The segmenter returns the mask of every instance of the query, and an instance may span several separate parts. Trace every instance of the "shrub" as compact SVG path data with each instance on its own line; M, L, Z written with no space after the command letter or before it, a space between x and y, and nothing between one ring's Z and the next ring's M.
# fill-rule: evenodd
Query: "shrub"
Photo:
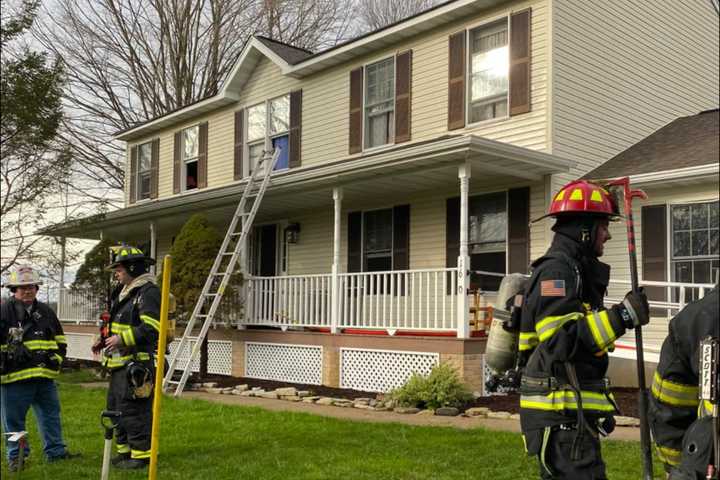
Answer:
M390 397L397 405L412 407L434 409L447 406L456 407L461 407L472 399L472 395L469 389L460 379L455 369L447 363L441 363L432 369L428 376L413 374L409 380L401 387L391 392Z

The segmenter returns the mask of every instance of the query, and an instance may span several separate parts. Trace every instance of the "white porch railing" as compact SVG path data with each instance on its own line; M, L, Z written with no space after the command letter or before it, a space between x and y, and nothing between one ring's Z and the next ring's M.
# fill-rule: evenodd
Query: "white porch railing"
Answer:
M106 298L92 295L85 292L78 292L71 290L64 289L59 291L58 308L57 315L61 321L68 323L97 325L100 320L100 315L106 308Z
M425 330L432 331L457 329L456 311L457 299L457 269L453 268L419 270L352 273L339 274L339 328L359 328L395 330Z
M328 274L298 275L278 277L249 277L247 285L248 299L246 310L246 317L243 323L247 325L267 325L313 327L325 327L330 326L331 311L331 284L332 276Z

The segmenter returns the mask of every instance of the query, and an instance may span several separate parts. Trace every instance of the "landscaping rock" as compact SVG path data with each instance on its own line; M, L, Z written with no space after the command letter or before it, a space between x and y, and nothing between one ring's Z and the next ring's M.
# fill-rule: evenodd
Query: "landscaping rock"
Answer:
M315 403L319 405L333 405L334 401L334 399L333 398L325 397L320 397Z
M495 412L491 411L487 413L487 418L498 419L509 419L511 415L509 412L503 411Z
M236 385L234 389L235 390L239 392L245 391L249 390L249 386L247 384L243 384L241 385Z
M431 416L436 414L436 412L434 410L430 409L425 409L420 411L415 415L424 416Z
M263 387L252 387L251 391L265 391L261 388Z
M222 393L223 389L221 388L205 388L205 390L207 393L218 394Z
M353 403L353 407L358 409L369 410L374 410L374 407L372 407L366 404L360 403Z
M636 418L623 416L615 416L615 421L617 426L627 426L638 427L640 424L640 420Z
M219 385L218 384L217 382L206 382L201 385L205 388L215 388Z
M297 393L296 395L301 398L303 398L311 396L311 392L309 391L297 391Z
M333 404L334 406L346 408L351 407L353 407L354 403L353 401L345 399L334 399Z
M257 391L244 391L239 393L240 396L248 397L252 397L256 396Z
M300 402L302 399L298 396L284 396L280 398L287 401L296 402Z
M520 420L520 414L518 413L514 413L516 414L511 414L510 417L511 420Z
M279 397L288 396L296 396L297 394L297 389L294 387L289 387L285 388L279 388L275 390L275 392Z
M395 407L393 410L394 412L404 414L414 414L419 413L420 409L413 407Z
M222 394L229 394L235 389L232 387L225 387L227 388L222 388L221 391Z
M435 415L440 416L457 416L459 413L459 409L458 409L454 407L441 407L435 410Z
M361 397L362 398L358 398L354 399L354 402L357 403L368 405L370 405L370 402L374 399Z
M489 408L485 407L473 407L471 408L470 408L465 411L465 415L469 417L486 417L490 411Z
M254 395L262 398L275 399L279 398L275 391L270 391L268 392L257 393Z
M321 398L322 397L316 396L310 396L302 398L302 401L306 403L317 403L315 402Z

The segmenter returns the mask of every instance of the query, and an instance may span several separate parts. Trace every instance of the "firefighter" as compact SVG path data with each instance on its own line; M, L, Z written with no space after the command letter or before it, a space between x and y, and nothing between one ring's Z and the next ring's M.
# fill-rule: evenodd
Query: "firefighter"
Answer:
M123 287L114 291L111 301L109 332L110 336L102 341L104 349L102 364L110 373L110 383L107 399L107 410L120 411L122 415L115 433L118 456L113 459L113 465L121 469L138 469L146 467L150 458L154 367L153 356L156 352L159 330L160 293L155 278L147 269L156 262L137 248L125 245L116 249L115 260L107 267L114 271L115 280Z
M601 186L581 180L565 185L554 197L547 215L555 218L553 241L547 253L532 264L533 271L526 290L525 305L522 311L519 350L524 368L520 391L521 425L527 453L539 457L541 479L605 479L605 466L601 457L599 435L609 433L614 425L613 416L617 409L605 375L608 367L608 351L614 348L614 341L628 330L646 324L650 321L645 293L628 293L622 302L606 310L603 305L611 268L597 259L603 255L604 243L610 239L609 221L619 216L616 202Z
M670 322L668 335L663 344L659 361L652 383L648 415L658 456L664 464L672 479L692 480L705 478L707 466L713 460L706 455L711 453L712 436L710 417L713 408L709 401L699 402L698 397L699 372L698 349L701 340L709 336L717 339L720 335L720 313L718 299L718 285L704 297L689 304Z
M67 348L67 343L58 318L48 305L37 300L36 296L42 282L37 272L28 266L20 266L12 272L6 285L13 294L11 299L3 303L0 312L0 386L2 409L2 424L4 433L25 431L25 420L29 408L33 407L43 439L44 452L49 462L72 458L79 455L69 453L63 441L60 414L60 403L54 379L58 376ZM19 452L18 442L7 441L7 453L9 469L12 473L18 470L21 463L19 456L27 457L30 452L27 444L24 452Z

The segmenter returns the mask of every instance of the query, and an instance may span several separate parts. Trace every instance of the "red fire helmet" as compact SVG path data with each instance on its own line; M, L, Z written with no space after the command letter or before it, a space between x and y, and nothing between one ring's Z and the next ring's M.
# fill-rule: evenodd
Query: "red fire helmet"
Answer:
M566 215L588 214L609 217L611 220L620 216L616 201L608 191L600 185L584 180L576 180L562 187L559 191L553 198L548 213L543 218L550 216L555 217Z

